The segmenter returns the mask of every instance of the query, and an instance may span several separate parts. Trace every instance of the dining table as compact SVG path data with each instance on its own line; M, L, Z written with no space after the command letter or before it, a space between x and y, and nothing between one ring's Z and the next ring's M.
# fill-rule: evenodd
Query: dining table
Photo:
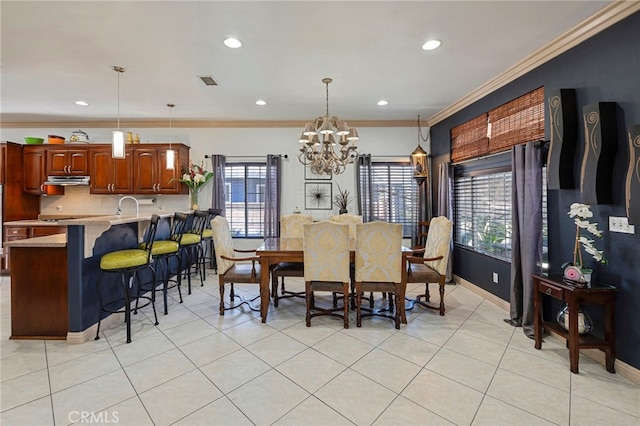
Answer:
M256 254L259 258L261 267L260 288L260 310L262 323L266 323L270 299L270 283L271 269L280 262L293 262L304 263L303 238L288 238L270 237L265 239L261 245L256 250ZM413 250L402 245L402 262L403 266L402 271L401 284L406 286L407 280L407 257L413 255ZM355 239L350 238L350 262L353 263L355 258ZM406 324L406 316L403 308L401 315L402 324Z

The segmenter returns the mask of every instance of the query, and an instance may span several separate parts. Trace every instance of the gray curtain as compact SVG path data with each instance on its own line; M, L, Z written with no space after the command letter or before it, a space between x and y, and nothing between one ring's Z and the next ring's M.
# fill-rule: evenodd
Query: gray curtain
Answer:
M211 208L220 209L220 216L226 216L225 203L225 180L224 175L225 171L226 159L225 155L217 155L211 154L212 168L214 175L213 180L214 184L213 184Z
M373 220L373 210L372 201L373 197L372 180L372 162L370 154L360 154L357 159L356 168L357 192L357 198L359 213L363 218L363 222L369 222Z
M531 277L532 273L539 271L542 259L542 161L541 150L533 141L523 145L515 146L512 151L512 250L511 273L510 306L510 319L504 320L514 326L522 326L525 334L530 338L534 338L533 313L533 281Z
M440 163L439 168L438 197L437 212L438 216L444 216L453 222L453 207L452 202L453 198L452 173L452 165L449 163ZM446 282L451 282L453 277L452 270L452 258L451 254L453 250L453 238L451 238L449 259L446 274Z
M267 155L266 170L265 195L264 231L264 237L279 237L279 220L281 213L280 203L281 161L281 155L272 155Z

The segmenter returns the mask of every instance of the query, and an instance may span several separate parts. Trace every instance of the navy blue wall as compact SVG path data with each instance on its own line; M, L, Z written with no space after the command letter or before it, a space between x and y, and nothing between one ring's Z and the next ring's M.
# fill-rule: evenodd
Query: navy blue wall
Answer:
M640 227L636 226L636 234L611 233L608 229L608 216L625 216L624 190L629 154L626 129L631 125L640 123L640 13L636 13L516 80L436 125L431 128L434 171L441 162L449 162L450 144L450 129L464 122L536 88L544 86L546 91L564 88L576 88L579 117L578 145L573 166L575 181L579 186L579 173L583 151L584 132L582 116L582 106L597 102L616 102L619 106L617 152L612 179L613 204L607 205L593 205L594 221L605 231L603 241L596 242L605 252L605 256L609 261L608 265L593 264L597 281L615 285L619 290L616 300L616 334L617 358L640 369L640 261L639 257ZM552 190L548 191L550 272L561 273L561 264L572 259L575 228L567 213L572 202L580 202L580 190L576 189ZM509 299L510 265L457 247L454 250L454 273L505 300ZM596 334L602 333L601 310L596 307L586 309L596 324ZM499 272L500 284L492 283L492 272ZM546 126L546 139L550 139L548 120Z

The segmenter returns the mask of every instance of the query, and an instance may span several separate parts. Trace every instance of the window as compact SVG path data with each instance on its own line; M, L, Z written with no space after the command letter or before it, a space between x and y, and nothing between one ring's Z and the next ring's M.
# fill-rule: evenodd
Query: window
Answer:
M262 238L264 234L264 192L266 176L266 165L262 163L235 163L226 165L225 169L226 199L226 217L229 223L231 234L234 238Z
M483 254L511 262L511 211L512 207L511 198L511 171L500 170L478 174L465 175L456 177L454 185L454 221L455 225L454 238L455 243Z
M413 171L409 163L379 163L373 162L371 169L371 192L360 190L364 206L371 206L370 214L362 212L367 221L377 220L403 224L403 238L411 238L413 229L417 221L417 186L413 176ZM364 172L361 176L360 188L366 188L362 181L368 178Z

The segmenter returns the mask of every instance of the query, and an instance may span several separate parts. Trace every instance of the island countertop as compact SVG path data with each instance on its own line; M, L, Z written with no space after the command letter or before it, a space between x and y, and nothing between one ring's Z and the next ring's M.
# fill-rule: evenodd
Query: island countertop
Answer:
M66 234L62 233L63 234L57 234L45 236L9 241L4 242L4 246L13 248L14 247L67 247L67 238Z

